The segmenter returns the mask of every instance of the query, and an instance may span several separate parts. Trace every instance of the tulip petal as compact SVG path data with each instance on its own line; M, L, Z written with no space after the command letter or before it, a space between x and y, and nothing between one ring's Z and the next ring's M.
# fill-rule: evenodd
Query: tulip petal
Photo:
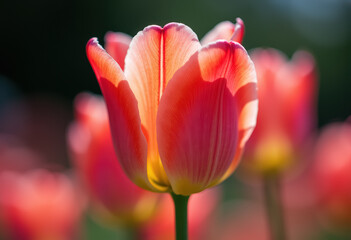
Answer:
M218 40L227 40L227 41L231 40L239 43L243 43L242 42L244 35L244 31L245 29L243 21L239 18L236 19L237 23L235 24L229 21L225 21L218 24L202 38L201 43L203 45L205 45L211 42L214 42Z
M192 56L188 62L180 69L176 73L168 85L161 99L157 119L157 136L161 158L173 190L176 194L189 195L219 183L232 166L236 166L241 149L246 141L247 133L255 124L257 109L256 77L253 64L248 56L246 51L241 45L234 42L219 41L203 48Z
M230 166L227 171L224 175L219 182L214 184L215 185L223 181L231 175L236 168L243 153L244 148L252 133L256 125L257 116L258 112L258 100L257 83L257 79L255 69L253 63L247 54L247 53L243 48L243 51L238 51L237 54L236 63L239 67L238 68L240 69L236 77L237 84L235 90L235 95L238 103L239 113L239 118L238 127L239 133L238 138L237 149L233 160Z
M289 135L297 146L304 142L310 135L316 125L316 101L317 77L314 58L310 53L303 51L299 51L294 54L290 63L282 74L286 74L284 79L287 79L284 93L285 105L284 119L286 124L285 128Z
M128 35L123 33L117 32L108 32L105 36L105 48L108 54L118 63L122 70L124 69L125 58L131 41L133 39Z
M137 102L129 86L121 69L115 61L106 52L98 43L96 39L92 38L87 44L86 50L88 58L97 78L108 109L111 131L117 156L126 173L132 181L141 187L149 189L152 188L148 182L146 165L147 149L147 144L141 129L141 123L139 115Z
M169 185L168 179L164 170L159 156L156 135L156 117L159 101L167 84L172 77L175 71L181 67L190 57L194 53L201 47L196 35L190 28L182 24L174 23L170 23L163 28L156 26L149 26L135 36L132 41L125 60L125 75L137 99L143 130L148 142L148 173L150 182L161 191L169 191Z

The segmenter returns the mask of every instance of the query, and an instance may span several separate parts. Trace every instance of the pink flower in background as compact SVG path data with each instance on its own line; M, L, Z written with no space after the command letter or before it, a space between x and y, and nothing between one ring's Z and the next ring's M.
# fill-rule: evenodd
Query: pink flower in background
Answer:
M22 174L11 172L4 172L0 174L0 211L4 229L6 235L6 239L19 240L40 240L49 239L62 240L77 239L77 229L82 207L81 199L75 187L69 178L62 174L56 173L51 173L44 170L37 170Z
M231 202L231 206L226 205L225 211L216 219L212 233L207 239L229 240L233 239L238 240L272 240L269 223L267 222L266 215L267 214L261 203L256 200L251 200L245 199L245 201L239 201ZM314 223L311 219L311 212L307 209L306 213L296 212L297 208L288 208L284 211L286 217L285 218L287 235L287 239L292 240L307 240L316 239L316 229L313 225ZM284 206L286 203L284 200Z
M279 172L290 166L297 158L302 148L305 147L315 126L316 120L316 80L315 65L313 57L309 53L302 51L296 52L291 61L288 61L284 55L276 50L272 49L255 49L250 55L255 65L257 74L259 93L259 108L257 124L252 136L248 142L246 154L247 161L243 161L252 170L265 173Z
M336 226L349 228L351 221L351 139L351 122L346 122L344 123L336 123L328 125L322 132L316 144L314 160L315 180L315 186L320 202L320 212L328 221Z
M142 222L151 217L158 199L158 195L145 190L138 187L127 178L120 165L114 151L110 131L106 107L102 98L88 93L82 93L76 97L75 104L76 120L71 126L68 133L68 139L69 145L77 172L91 200L94 210L105 223L114 224L134 225Z
M201 240L205 239L210 231L215 210L220 201L220 189L216 188L212 188L200 193L192 195L189 200L189 213L188 217L189 231L189 239L194 240ZM144 226L141 232L141 239L146 240L175 240L175 231L174 226L175 222L174 209L174 205L170 195L165 195L158 209L158 212L155 217Z
M112 134L118 158L128 177L136 184L146 189L161 192L173 191L177 194L187 195L198 192L222 182L233 172L237 165L246 142L255 126L257 109L256 82L254 67L244 48L236 42L223 40L201 47L196 35L191 29L182 24L170 23L163 28L156 26L149 26L134 37L128 50L123 71L114 59L98 44L96 39L91 39L87 45L87 55L98 80L108 108Z
M226 209L226 210L221 217L217 219L215 227L213 233L209 239L228 240L234 239L237 240L269 240L269 228L268 224L265 220L265 212L263 208L256 204L250 203L250 201L244 202L236 202L232 203L231 207Z

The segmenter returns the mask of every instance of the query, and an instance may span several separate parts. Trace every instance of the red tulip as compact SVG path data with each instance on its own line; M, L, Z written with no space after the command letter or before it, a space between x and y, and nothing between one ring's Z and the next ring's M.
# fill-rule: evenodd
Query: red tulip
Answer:
M65 176L61 174L55 174L42 170L39 170L23 174L11 172L3 172L0 176L0 210L5 225L4 230L8 235L6 239L21 240L42 240L47 239L64 240L75 239L76 229L82 209L80 199L71 181Z
M162 28L154 25L146 28L134 37L128 50L123 71L113 58L109 56L94 38L87 43L87 54L99 83L107 105L113 138L118 159L129 178L138 185L149 190L161 192L172 191L177 194L188 195L218 184L228 177L236 167L245 144L255 126L257 109L256 80L254 67L246 51L239 43L231 41L218 41L201 47L196 35L189 27L178 23L171 23Z
M256 171L267 173L278 172L290 166L293 161L293 158L297 156L302 147L306 144L307 140L313 129L315 122L316 75L313 57L308 52L297 52L289 63L286 57L276 50L272 49L263 50L258 48L250 54L254 62L257 74L259 93L259 102L258 123L248 143L247 164Z
M315 152L315 186L320 202L321 209L327 219L332 223L340 227L345 226L349 229L351 222L351 141L351 123L335 123L330 125L323 130L317 142Z
M138 187L128 179L121 168L114 151L109 127L107 111L103 99L90 94L84 93L77 97L75 102L76 120L69 129L69 144L76 169L83 182L85 189L92 200L92 204L97 213L102 220L111 224L117 222L125 225L138 224L152 216L158 197L157 195Z

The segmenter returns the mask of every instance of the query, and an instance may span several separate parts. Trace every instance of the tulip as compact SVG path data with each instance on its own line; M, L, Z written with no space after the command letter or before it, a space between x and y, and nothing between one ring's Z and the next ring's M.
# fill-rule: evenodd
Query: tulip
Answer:
M77 193L73 183L65 175L57 173L58 174L51 173L44 170L33 171L22 174L11 172L3 172L0 176L0 212L3 220L5 233L8 239L19 240L40 240L49 239L62 240L75 239L78 224L81 212L81 199Z
M235 41L222 40L216 41L202 47L195 33L188 27L179 23L171 23L162 28L155 25L147 27L132 39L125 60L124 71L114 59L100 46L95 38L88 41L86 49L88 58L97 78L106 102L116 154L127 176L140 187L157 192L171 192L175 201L179 207L186 210L187 204L187 196L218 184L227 178L236 168L245 144L256 124L257 104L256 76L253 64L245 49ZM178 221L186 225L186 218ZM234 32L233 39L239 34ZM241 32L242 28L237 29Z
M314 167L315 187L319 201L320 210L321 214L327 222L334 227L350 229L349 227L351 223L351 166L351 122L346 122L344 123L337 123L331 124L321 131L322 132L317 141L314 153Z
M283 171L292 165L294 161L307 143L310 136L315 125L315 111L316 81L315 64L313 58L309 53L301 51L296 53L289 63L285 56L276 50L272 49L258 49L251 52L251 56L256 68L259 92L258 96L259 102L258 123L247 145L247 149L244 164L253 171L264 175L275 174Z
M183 195L199 192L224 180L235 169L245 143L254 127L257 108L255 71L252 63L245 50L240 44L230 41L218 41L202 47L191 29L182 24L170 23L163 28L156 26L147 27L133 38L126 57L124 72L119 66L104 50L94 38L87 43L87 54L98 80L108 108L112 133L118 158L127 174L137 185L153 191L164 192L172 192Z
M296 53L290 61L281 53L273 49L258 49L251 52L251 56L257 72L259 108L257 119L257 125L250 139L247 144L247 150L244 157L243 168L247 173L253 173L263 178L264 194L268 216L270 224L272 239L284 240L286 238L283 208L281 197L281 187L280 178L284 171L297 162L296 159L302 156L303 149L307 144L315 123L315 95L316 79L315 66L313 58L309 53L301 51Z
M78 174L83 184L85 189L91 200L94 211L102 221L108 224L120 224L132 228L142 223L151 217L159 197L155 194L140 188L130 181L121 168L114 151L108 120L107 110L104 102L102 98L88 93L83 93L76 96L75 105L76 119L69 129L68 136L68 140L71 153Z

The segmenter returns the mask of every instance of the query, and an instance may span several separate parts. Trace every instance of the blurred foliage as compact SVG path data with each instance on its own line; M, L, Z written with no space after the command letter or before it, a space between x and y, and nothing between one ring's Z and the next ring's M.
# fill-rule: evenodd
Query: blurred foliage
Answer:
M92 240L101 239L108 240L123 239L127 239L127 234L123 231L119 229L113 229L104 227L95 220L93 219L91 215L87 214L84 216L83 223L83 228L84 234L83 239L88 240Z

